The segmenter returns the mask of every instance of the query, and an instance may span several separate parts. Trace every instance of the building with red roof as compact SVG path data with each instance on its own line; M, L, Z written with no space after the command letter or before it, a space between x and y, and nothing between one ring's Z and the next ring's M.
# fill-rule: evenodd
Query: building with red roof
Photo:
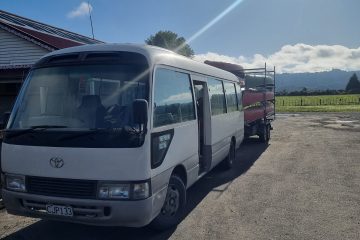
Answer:
M101 41L46 24L42 23L26 18L7 12L0 10L0 114L6 111L10 111L19 89L31 66L40 58L44 55L52 51L64 48L88 44L102 43Z

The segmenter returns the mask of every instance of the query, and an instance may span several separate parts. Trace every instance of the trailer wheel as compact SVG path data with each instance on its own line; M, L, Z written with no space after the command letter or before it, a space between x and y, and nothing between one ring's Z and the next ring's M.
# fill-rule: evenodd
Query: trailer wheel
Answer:
M270 124L267 124L267 138L266 136L267 140L268 141L269 141L271 137L271 128Z
M1 187L2 187L0 182L0 211L3 207L4 209L4 204L2 196Z
M259 135L258 134L260 142L266 143L268 140L268 128L266 124L262 124L264 125L261 125L261 131Z
M236 149L234 141L231 141L230 146L229 152L227 157L226 158L222 163L225 170L228 170L232 168L236 159Z
M186 200L186 189L184 184L180 177L176 175L171 175L164 204L158 216L151 222L149 226L154 229L159 230L165 230L169 228L173 227L179 224L182 219L185 210Z

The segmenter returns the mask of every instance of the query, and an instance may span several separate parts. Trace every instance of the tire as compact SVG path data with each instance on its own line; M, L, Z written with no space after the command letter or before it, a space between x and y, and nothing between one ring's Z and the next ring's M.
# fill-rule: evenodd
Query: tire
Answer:
M268 127L267 127L268 125L263 124L261 127L261 133L259 134L259 138L260 142L265 143L268 141Z
M232 169L236 158L236 150L234 141L231 141L230 146L229 152L228 155L223 162L223 166L225 170L229 170Z
M245 141L249 140L250 136L248 134L244 134L243 142L244 141Z
M0 182L0 210L4 208L4 204L2 196L2 193L1 190L2 192L1 187L2 187Z
M269 123L267 126L267 143L271 138L271 129L270 131L271 128Z
M176 175L171 175L169 183L166 198L163 206L158 216L150 223L150 227L156 230L165 230L175 226L179 224L183 216L185 211L186 199L186 189L184 184L181 178Z

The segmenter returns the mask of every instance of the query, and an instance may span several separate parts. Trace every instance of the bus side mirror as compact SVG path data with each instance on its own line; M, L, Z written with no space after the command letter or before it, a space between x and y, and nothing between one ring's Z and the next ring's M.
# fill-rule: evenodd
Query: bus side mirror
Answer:
M148 118L148 102L144 99L135 99L133 102L133 115L134 123L144 125L144 127L145 129L147 124Z
M2 129L6 128L8 121L10 117L10 112L5 112L2 117L2 124L0 125L0 129Z

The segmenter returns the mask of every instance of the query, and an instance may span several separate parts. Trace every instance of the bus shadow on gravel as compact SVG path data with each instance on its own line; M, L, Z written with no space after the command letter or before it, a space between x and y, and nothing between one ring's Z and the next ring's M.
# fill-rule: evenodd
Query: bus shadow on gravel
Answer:
M69 240L74 239L78 240L82 239L91 240L104 239L104 240L127 239L168 239L175 231L177 227L161 232L155 231L147 227L139 228L111 227L106 227L90 226L78 224L41 220L4 238L7 240L32 240L65 239ZM257 138L250 138L243 143L237 151L237 159L232 170L226 171L223 170L222 166L218 166L193 185L188 191L187 196L187 205L184 217L188 216L197 205L211 192L218 192L219 196L226 191L233 181L240 176L248 171L255 162L268 147L270 145L263 143L259 143Z

